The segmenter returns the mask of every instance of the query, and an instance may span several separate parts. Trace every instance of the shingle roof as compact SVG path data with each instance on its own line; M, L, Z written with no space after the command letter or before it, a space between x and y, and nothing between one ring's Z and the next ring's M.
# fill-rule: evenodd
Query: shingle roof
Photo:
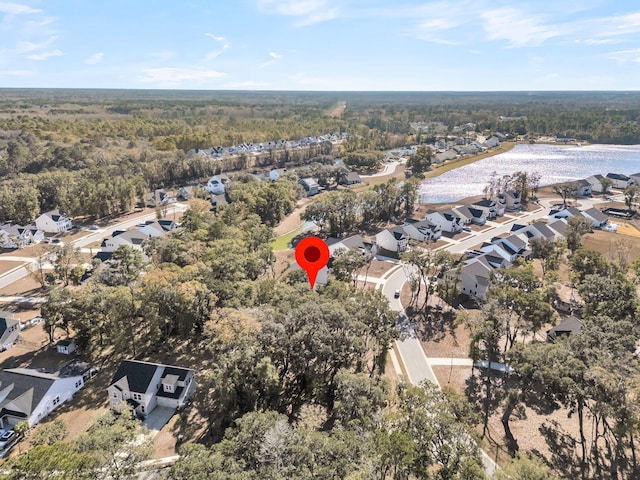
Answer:
M144 393L146 392L157 369L157 365L150 363L132 360L124 360L120 365L113 377L109 385L113 385L125 377L128 384L128 388L130 392Z
M56 380L56 376L39 372L35 370L19 368L20 369L9 369L0 372L0 404L0 417L6 414L10 414L22 417L29 417L35 408L43 398Z

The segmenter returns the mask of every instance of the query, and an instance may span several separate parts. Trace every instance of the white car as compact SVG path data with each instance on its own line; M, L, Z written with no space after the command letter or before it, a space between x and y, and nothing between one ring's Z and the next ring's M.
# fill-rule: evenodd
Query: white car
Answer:
M400 290L398 289L396 289L394 293L394 298L398 299L400 296Z

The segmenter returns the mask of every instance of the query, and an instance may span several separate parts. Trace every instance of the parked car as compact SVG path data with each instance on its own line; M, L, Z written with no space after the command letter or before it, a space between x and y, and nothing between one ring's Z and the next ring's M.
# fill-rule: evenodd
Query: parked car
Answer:
M12 442L16 436L16 435L15 431L11 430L5 430L0 436L0 449L5 448L8 444Z
M463 226L463 231L468 232L472 232L472 229L470 227L466 226L464 228Z
M398 289L396 289L394 293L394 298L396 298L396 299L400 297L400 290Z
M97 230L99 229L98 225L95 224L88 226L89 230Z

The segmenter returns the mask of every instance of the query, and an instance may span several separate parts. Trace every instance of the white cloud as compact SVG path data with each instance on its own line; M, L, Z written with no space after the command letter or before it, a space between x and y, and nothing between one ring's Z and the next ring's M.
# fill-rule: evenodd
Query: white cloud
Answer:
M264 12L271 13L275 13L286 16L295 17L294 26L298 27L307 26L337 18L338 14L338 8L331 6L328 0L258 0L258 7Z
M102 62L105 53L99 52L93 54L86 59L85 59L84 63L88 65L96 65Z
M283 55L279 54L275 52L269 52L268 55L271 59L261 64L261 67L267 67L273 65L277 63L284 58Z
M32 14L41 13L43 10L35 9L27 5L12 3L0 2L0 12L9 15Z
M26 53L45 49L58 39L58 35L54 35L45 40L37 43L30 41L19 41L17 44L17 53Z
M607 55L607 57L620 63L624 63L631 62L640 63L640 48L636 48L634 49L630 49L611 52Z
M484 12L481 16L484 20L483 27L489 40L502 40L507 41L510 47L539 46L547 40L561 35L561 31L554 25L543 25L541 16L528 14L514 8L507 7Z
M202 85L214 80L226 77L226 73L213 70L199 69L194 69L167 67L162 67L158 68L148 68L143 70L143 77L139 80L146 83L153 83L160 87L174 87L181 86L185 84L194 85Z
M230 46L229 42L227 41L225 37L216 35L209 33L205 33L206 36L221 44L221 49L211 52L206 55L204 61L208 61L216 58L226 51Z
M51 57L62 56L63 54L64 53L60 50L56 49L57 50L43 51L39 53L35 53L27 56L28 59L38 61L46 60L46 59Z
M2 71L0 69L0 76L31 76L35 74L35 72L26 70L22 70Z

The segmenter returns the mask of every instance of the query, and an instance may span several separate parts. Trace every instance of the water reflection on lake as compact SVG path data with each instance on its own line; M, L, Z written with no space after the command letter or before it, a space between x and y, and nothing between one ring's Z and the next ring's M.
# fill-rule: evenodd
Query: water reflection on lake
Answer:
M628 175L640 172L640 145L627 146L613 145L564 146L556 145L520 144L509 151L453 170L436 177L423 181L420 187L421 199L423 203L440 203L453 202L469 196L481 195L493 172L500 176L510 174L519 171L536 172L541 175L540 186L566 181L582 179L594 174L605 175L610 172L621 173Z

